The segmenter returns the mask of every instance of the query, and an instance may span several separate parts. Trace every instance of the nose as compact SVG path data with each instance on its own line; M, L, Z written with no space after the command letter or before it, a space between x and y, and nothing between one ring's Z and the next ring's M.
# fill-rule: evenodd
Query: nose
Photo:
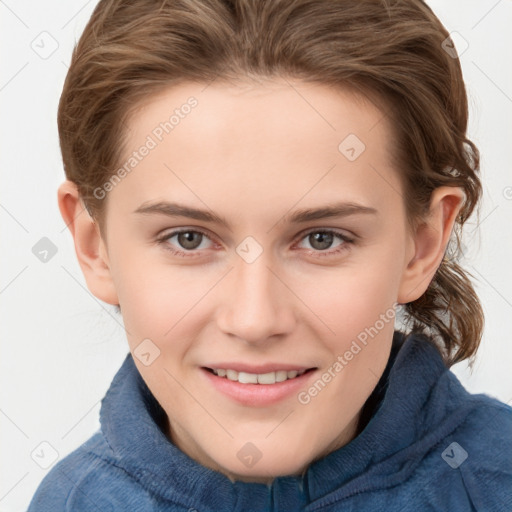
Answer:
M269 340L275 342L277 336L283 337L293 331L296 321L294 313L294 296L284 283L285 279L273 268L270 259L264 253L255 261L248 263L238 256L234 258L234 268L222 286L221 306L218 311L217 320L219 329L224 333L235 337L249 344L261 344Z

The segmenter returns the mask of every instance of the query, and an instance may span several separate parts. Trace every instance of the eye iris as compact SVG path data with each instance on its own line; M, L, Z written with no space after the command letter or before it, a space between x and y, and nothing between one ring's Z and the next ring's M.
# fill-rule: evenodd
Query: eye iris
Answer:
M313 233L309 235L310 243L315 249L322 250L328 249L332 245L333 239L333 235L329 233L323 233ZM315 247L315 245L318 241L320 243L320 247Z
M186 249L193 249L197 248L200 244L202 235L201 233L193 232L183 232L178 234L178 241L181 246ZM194 242L194 238L197 240Z

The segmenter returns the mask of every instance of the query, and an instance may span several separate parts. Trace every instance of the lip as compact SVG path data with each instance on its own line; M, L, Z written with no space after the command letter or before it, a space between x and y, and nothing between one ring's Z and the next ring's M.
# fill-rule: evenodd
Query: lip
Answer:
M221 393L227 396L233 400L243 405L255 407L269 406L277 403L298 393L317 372L317 368L312 368L308 370L300 376L281 382L273 384L245 384L230 380L225 377L219 377L205 367L201 367L200 372L206 378L208 383ZM250 373L264 373L266 372L252 372ZM214 368L224 368L221 366Z
M292 371L294 370L299 371L311 369L313 367L305 366L292 365L285 363L272 363L257 365L249 365L244 363L232 362L220 362L209 364L204 366L211 369L231 369L240 372L244 372L256 374L261 374L279 371L279 370Z

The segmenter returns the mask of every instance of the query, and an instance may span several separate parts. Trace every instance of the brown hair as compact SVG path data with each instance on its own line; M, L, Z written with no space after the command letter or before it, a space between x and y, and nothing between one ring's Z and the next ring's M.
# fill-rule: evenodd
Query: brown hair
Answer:
M59 104L58 127L66 177L77 184L81 198L104 234L105 200L96 198L94 192L106 182L120 164L124 148L125 124L134 107L150 95L182 81L210 82L215 79L242 80L252 77L289 77L341 87L358 92L378 104L390 119L395 134L394 163L402 176L405 206L411 228L417 227L427 214L432 191L441 185L460 186L466 194L447 253L423 296L402 306L407 323L412 324L410 332L419 331L428 334L436 341L448 366L475 355L482 336L484 318L480 303L467 274L456 261L461 252L460 239L463 225L478 205L482 191L479 176L479 151L467 137L468 105L459 59L446 45L451 42L448 32L428 6L419 0L100 0L74 51Z

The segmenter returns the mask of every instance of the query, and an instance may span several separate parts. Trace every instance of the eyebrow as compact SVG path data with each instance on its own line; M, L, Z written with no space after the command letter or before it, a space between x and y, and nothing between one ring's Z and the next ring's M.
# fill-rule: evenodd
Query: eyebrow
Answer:
M341 202L317 208L308 208L295 211L293 214L284 216L283 220L293 224L298 224L321 219L344 217L357 214L378 214L377 209L352 202ZM206 222L216 223L229 229L229 224L226 219L208 210L202 210L172 202L162 201L157 202L145 202L132 213L147 215L157 214L172 217L184 217Z

